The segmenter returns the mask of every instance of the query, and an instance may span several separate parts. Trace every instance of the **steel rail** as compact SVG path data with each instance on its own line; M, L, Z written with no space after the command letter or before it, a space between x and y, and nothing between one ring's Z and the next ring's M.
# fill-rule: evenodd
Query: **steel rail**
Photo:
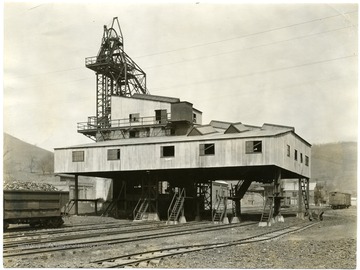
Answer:
M114 222L106 223L98 224L100 223L87 224L66 225L60 228L43 228L36 230L28 228L25 230L21 230L14 232L5 232L3 235L3 239L7 239L25 237L36 236L44 232L49 234L66 233L71 232L88 231L88 227L94 228L95 227L100 227L99 229L112 226L115 227L119 226L124 227L151 226L158 224L162 224L161 222L151 221L153 222L135 223L124 223ZM26 233L26 235L23 234Z
M47 238L44 241L43 238L37 239L30 239L24 242L23 240L3 242L3 248L11 248L18 247L22 245L31 245L40 244L42 245L48 243L60 242L72 240L78 240L86 238L86 239L95 237L99 237L98 230L118 228L118 226L114 227L113 226L109 227L104 227L97 229L90 230L95 232L91 233L77 235L73 235L59 236L52 238ZM114 230L101 233L101 236L117 235L122 234L127 234L131 233L151 231L158 230L163 230L170 229L174 228L174 225L164 225L155 227L152 225L159 225L158 223L156 224L149 224L144 229L144 225L140 228L128 229L122 227L117 230ZM198 226L203 226L204 222L199 222L195 223L190 223L178 224L177 229L180 225L180 227ZM210 224L206 227L213 227L213 224ZM88 232L89 230L84 230Z
M192 233L201 233L210 231L227 229L237 227L242 227L257 224L257 222L251 222L246 224L242 223L234 224L230 224L214 225L210 227L206 228L189 229L181 230L179 231L177 227L175 231L166 233L159 235L158 232L151 234L140 236L136 236L121 238L100 240L83 242L75 243L69 243L63 244L59 246L52 245L45 248L39 247L38 248L31 246L31 244L29 248L24 248L25 252L8 253L9 250L3 250L3 258L8 257L23 256L44 253L74 249L90 247L108 245L112 245L125 243L137 241L149 240L168 237L175 236L184 235Z
M315 225L317 223L314 223L303 226L291 226L270 232L268 232L253 236L241 239L228 242L193 245L181 246L152 250L143 252L139 252L125 255L98 260L90 262L90 264L96 264L105 263L108 265L103 265L101 266L109 268L122 267L136 265L142 262L150 262L151 260L160 259L177 255L181 255L187 253L211 249L227 247L238 245L248 244L262 242L272 240L285 235L303 230L304 230ZM135 256L142 256L147 254L151 256L139 258ZM122 262L115 262L120 259L124 259L128 261Z

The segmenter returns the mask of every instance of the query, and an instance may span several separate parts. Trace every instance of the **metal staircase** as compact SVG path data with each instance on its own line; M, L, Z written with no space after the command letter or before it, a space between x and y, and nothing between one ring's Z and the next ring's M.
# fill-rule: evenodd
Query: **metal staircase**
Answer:
M168 223L171 222L177 222L181 211L183 210L185 199L186 194L184 189L185 188L181 189L176 192L175 193L168 209Z
M145 216L149 206L149 199L146 197L141 197L138 202L133 212L134 221L139 221L146 217Z
M231 185L231 197L236 197L240 199L241 200L244 196L250 186L252 182L253 181L239 180L237 184L235 185Z
M266 222L266 226L270 226L271 224L271 220L273 216L273 210L274 212L273 205L273 197L267 197L265 201L264 207L261 218L259 226L260 225L265 225Z
M306 179L301 179L300 183L301 185L301 191L304 204L305 208L305 216L306 214L311 222L312 218L310 211L309 202L307 192L307 186Z
M228 198L232 200L232 208L233 216L235 217L239 214L237 213L241 210L236 211L237 207L241 208L240 207L240 201L244 196L250 186L252 182L251 180L239 180L237 184L235 185L231 184L230 193L230 197Z
M221 223L226 214L227 208L227 198L222 196L219 196L217 202L215 209L213 209L212 220L215 223Z
M73 200L69 200L66 204L64 208L64 215L69 215L70 213L70 212L74 206L75 204L75 200L71 199Z

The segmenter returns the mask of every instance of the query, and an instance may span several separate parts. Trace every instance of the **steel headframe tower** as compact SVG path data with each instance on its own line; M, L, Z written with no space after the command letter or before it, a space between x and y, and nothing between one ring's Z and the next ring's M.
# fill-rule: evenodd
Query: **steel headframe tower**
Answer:
M124 45L123 38L119 22L115 16L110 27L104 26L104 31L100 49L97 56L93 57L89 57L85 59L85 63L86 67L96 72L96 79L97 83L96 90L97 94L96 117L95 121L98 128L105 128L111 126L111 96L131 96L135 93L144 94L149 94L146 88L146 74L124 51Z

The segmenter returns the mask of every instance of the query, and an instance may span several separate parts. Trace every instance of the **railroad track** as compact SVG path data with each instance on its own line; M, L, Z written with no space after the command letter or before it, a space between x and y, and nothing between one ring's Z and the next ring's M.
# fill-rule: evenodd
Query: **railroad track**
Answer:
M41 228L37 229L29 228L21 228L21 230L17 230L13 232L11 231L4 232L3 239L8 239L26 237L37 236L45 233L48 234L55 234L66 233L86 231L92 230L122 227L122 228L127 227L149 226L153 226L157 224L162 224L161 222L157 222L139 223L133 223L129 221L129 223L110 222L99 224L100 223L88 224L64 225L60 228Z
M100 236L107 236L124 234L144 232L159 230L173 229L175 227L172 225L167 225L156 223L150 223L141 225L140 224L136 224L125 226L104 226L94 229L88 230L82 230L89 233L84 234L77 234L80 231L76 230L77 235L70 235L50 237L65 232L51 232L43 232L30 236L32 237L37 237L28 239L29 237L28 235L20 237L15 240L9 240L7 239L3 241L3 248L14 248L29 245L34 245L39 244L43 245L49 243L61 242L65 241L74 240L87 239L97 237L99 237L99 230L111 229L116 228L116 230L108 231L102 231ZM214 226L206 222L198 222L192 223L178 224L177 228L181 227L182 228L192 226ZM69 233L67 230L65 233Z
M169 237L184 235L188 234L199 233L222 230L237 227L249 226L252 225L257 224L257 222L250 222L246 223L230 224L223 225L225 224L217 225L211 224L207 226L197 223L201 228L187 228L184 223L180 226L168 226L172 228L168 233L161 230L154 230L154 232L145 235L124 237L107 239L94 240L78 242L76 241L69 241L69 239L59 239L55 241L46 241L38 243L31 243L5 247L3 250L3 256L4 258L8 257L23 256L46 253L60 251L65 251L73 249L96 247L107 245L112 245L140 241ZM80 240L78 239L70 239L71 240Z
M227 242L211 244L187 245L178 246L167 248L151 250L118 256L94 261L90 262L89 267L96 265L97 267L106 268L131 267L135 267L140 266L144 269L150 263L157 265L159 264L161 259L178 255L194 252L212 249L228 247L238 245L250 244L255 243L269 241L286 235L304 230L316 225L316 222L302 226L290 226L273 231L264 233L249 237ZM139 265L142 263L147 263L144 265Z

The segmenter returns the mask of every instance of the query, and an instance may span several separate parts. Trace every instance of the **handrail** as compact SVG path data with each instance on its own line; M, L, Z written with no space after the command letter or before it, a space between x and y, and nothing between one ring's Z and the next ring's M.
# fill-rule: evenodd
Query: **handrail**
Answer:
M142 198L141 196L137 203L133 211L133 218L134 220L138 211L139 205L143 200L143 196Z
M108 121L97 121L97 118L95 116L89 117L87 122L78 122L77 125L77 131L91 130L99 128L105 128L103 127L109 128L132 127L139 127L149 125L161 125L169 123L167 122L171 119L171 115L169 112L166 117L160 119L156 119L156 117L154 116L134 118L132 119L128 118L120 119L115 119Z
M171 202L168 209L167 214L169 220L170 214L170 213L172 210L175 199L176 198L178 193L176 192L175 192Z
M220 221L222 220L227 210L227 207L225 199L227 197L221 196L220 197L220 198L217 203L218 203L215 209L213 210L212 219L213 223L215 220L215 215L219 212L221 204L225 205L224 206L224 209L223 207L220 217Z
M141 197L138 202L133 212L133 219L135 220L138 214L141 212L145 213L147 210L149 206L148 199L147 197ZM143 209L145 204L145 207L146 205L145 209Z
M168 221L170 218L171 213L175 210L174 207L175 204L178 199L184 199L186 193L185 192L185 188L184 188L179 192L180 191L175 192L172 200L169 206L168 211ZM175 220L177 220L179 213L181 209L181 207L180 207L177 212L175 218ZM183 204L183 200L182 202L181 204Z

